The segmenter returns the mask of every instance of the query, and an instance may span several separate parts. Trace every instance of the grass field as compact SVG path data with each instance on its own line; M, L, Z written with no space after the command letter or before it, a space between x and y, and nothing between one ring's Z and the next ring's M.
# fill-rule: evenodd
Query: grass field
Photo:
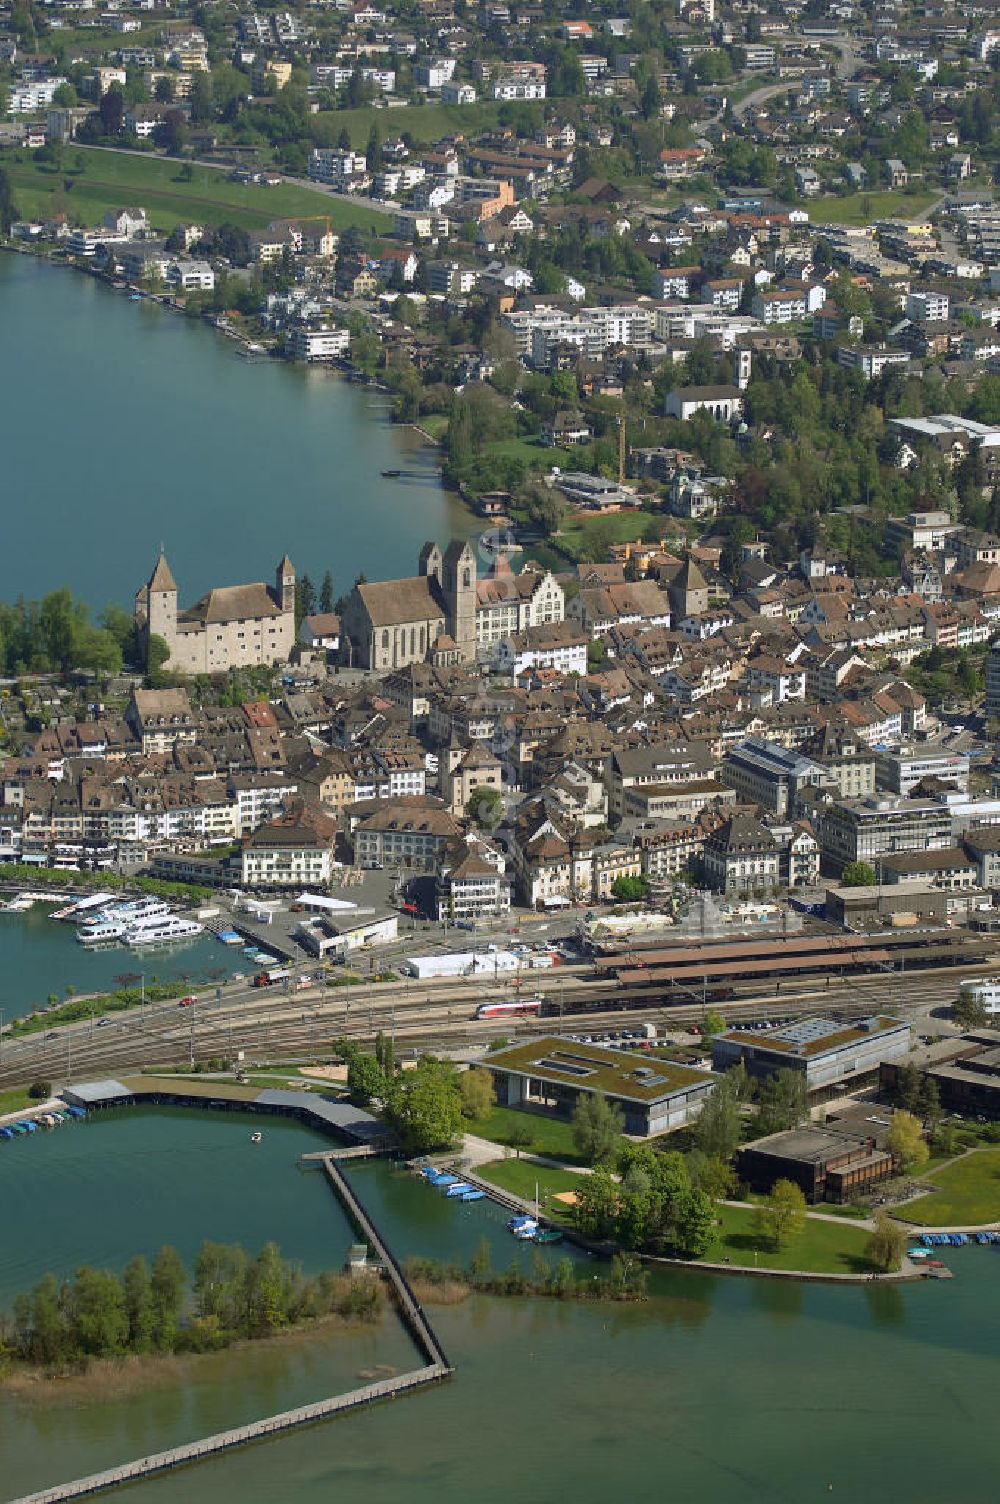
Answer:
M0 1092L0 1115L16 1112L34 1105L24 1088L12 1088Z
M861 226L872 223L877 219L896 218L911 222L919 220L926 210L941 195L930 193L910 195L895 191L860 193L843 197L813 201L809 213L813 223L830 223Z
M500 105L491 101L464 106L424 104L390 109L377 109L370 106L356 109L321 112L312 119L334 130L334 140L346 128L354 148L365 149L373 122L383 141L408 132L418 144L430 143L448 134L459 133L467 134L484 130L496 124Z
M0 161L9 174L16 205L21 216L46 215L59 208L83 223L96 223L107 209L124 205L144 206L155 229L169 231L180 221L215 224L228 221L247 229L265 226L274 219L328 214L334 230L357 224L362 230L385 230L390 226L387 217L364 205L343 203L317 191L288 184L265 187L231 182L224 171L195 166L192 182L179 181L179 163L164 158L77 147L67 149L63 168L57 173L25 152L0 152ZM75 166L78 156L83 162L81 170Z
M588 545L599 544L602 555L609 543L659 538L675 529L668 525L668 519L650 514L642 510L628 511L583 517L575 513L561 522L557 542L570 556L577 558Z
M934 1227L974 1225L1000 1221L1000 1149L975 1150L923 1177L940 1189L901 1206L896 1213L899 1218L914 1224Z
M503 1144L509 1143L512 1128L526 1126L533 1132L530 1144L522 1147L522 1152L550 1156L571 1164L582 1163L574 1145L571 1124L566 1121L541 1116L502 1106L494 1106L487 1118L470 1124L470 1131L476 1136Z
M735 1266L769 1268L817 1273L855 1274L868 1272L871 1266L864 1253L869 1233L846 1222L842 1225L807 1217L804 1233L777 1251L767 1244L760 1246L755 1235L753 1210L725 1205L718 1207L719 1235L705 1256L709 1262L728 1262Z
M581 1177L570 1171L551 1168L512 1158L488 1162L478 1167L477 1174L483 1179L528 1201L534 1201L537 1186L540 1210L554 1219L570 1222L573 1217L572 1208L550 1199L553 1194L577 1190Z
M560 448L544 446L537 439L522 437L512 438L492 441L484 447L484 453L490 456L508 459L522 459L529 468L538 469L547 469L553 465L565 466L570 457L568 451Z

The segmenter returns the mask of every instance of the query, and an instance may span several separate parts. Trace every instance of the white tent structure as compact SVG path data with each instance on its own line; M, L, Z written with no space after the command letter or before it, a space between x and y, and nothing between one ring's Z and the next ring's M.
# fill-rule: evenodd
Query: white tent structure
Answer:
M327 896L303 893L294 901L302 906L330 912L339 912L357 909L357 905L349 901L331 898Z

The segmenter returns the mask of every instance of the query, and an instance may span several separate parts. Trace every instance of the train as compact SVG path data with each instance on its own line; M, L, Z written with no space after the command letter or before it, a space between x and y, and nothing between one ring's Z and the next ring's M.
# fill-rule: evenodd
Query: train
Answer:
M483 1003L478 1006L474 1015L475 1020L507 1017L523 1017L540 1015L543 1008L543 999L539 996Z

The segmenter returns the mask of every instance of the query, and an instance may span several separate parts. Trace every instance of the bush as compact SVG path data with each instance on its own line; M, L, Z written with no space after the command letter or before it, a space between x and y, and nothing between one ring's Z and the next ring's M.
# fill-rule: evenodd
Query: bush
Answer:
M51 1094L51 1082L42 1080L39 1080L32 1083L28 1088L27 1094L30 1100L47 1101Z

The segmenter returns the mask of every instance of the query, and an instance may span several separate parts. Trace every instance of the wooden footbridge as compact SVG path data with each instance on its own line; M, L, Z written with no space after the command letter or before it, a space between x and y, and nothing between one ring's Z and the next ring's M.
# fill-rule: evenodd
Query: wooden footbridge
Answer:
M425 1362L420 1368L334 1396L119 1465L15 1500L11 1504L56 1504L85 1497L199 1461L254 1442L327 1419L335 1415L398 1396L447 1378L454 1371L399 1265L339 1167L337 1150L307 1157L320 1162L336 1194L377 1257L391 1286L402 1318ZM347 1151L347 1157L362 1157L355 1151Z

